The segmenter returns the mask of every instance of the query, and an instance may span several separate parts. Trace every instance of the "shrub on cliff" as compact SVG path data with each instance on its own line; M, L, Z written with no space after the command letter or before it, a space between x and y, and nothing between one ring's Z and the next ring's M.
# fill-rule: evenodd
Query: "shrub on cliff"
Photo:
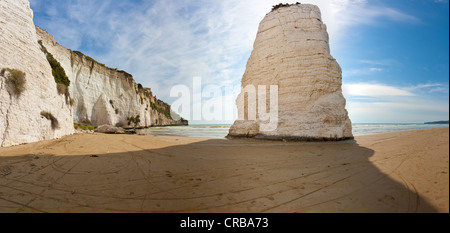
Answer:
M150 103L150 107L155 110L157 109L157 107L155 103L151 102Z
M54 130L59 127L59 123L58 121L50 112L42 111L41 114L41 116L45 117L46 119L51 121L51 125L53 130Z
M45 54L48 61L52 69L52 74L54 78L57 85L58 94L63 95L64 93L66 101L66 104L70 104L72 107L74 103L70 97L70 93L68 88L70 85L70 81L66 74L64 69L61 65L45 47L40 39L38 42L39 43L41 47L41 51Z
M274 11L282 7L287 7L292 5L290 4L284 4L280 3L280 4L273 6L272 11ZM296 5L302 4L298 2L297 1Z
M131 117L127 118L128 122L128 126L130 126L133 122L134 126L136 126L141 122L140 117L140 115L135 116L137 117Z
M69 101L70 106L73 106L75 104L75 100L72 98L70 98Z
M164 102L160 100L158 100L158 105L154 104L156 103L150 102L150 107L154 110L155 110L159 113L165 115L167 118L172 119L171 116L170 112L167 111L163 108L162 108L158 106L164 105L168 106L169 105Z
M104 67L106 67L106 65L102 63L97 62L97 61L90 57L86 55L79 51L72 51L72 52L81 57L85 57L88 60L96 63Z
M69 93L68 85L67 87L66 85L59 83L57 83L57 86L58 94L63 95L63 94L67 96L71 95Z
M38 44L41 46L41 50L45 55L49 53L48 52L46 48L43 44L42 40L38 40Z
M95 129L95 127L91 125L89 125L78 123L74 123L74 128L76 129L83 130L87 131L86 130L94 131Z
M67 86L70 86L70 81L66 74L64 69L61 65L45 47L40 39L38 42L41 46L41 51L45 54L50 65L52 69L52 73L55 79L55 82L58 83L63 84Z
M74 53L80 56L84 56L84 54L82 52L78 51L73 51Z
M70 81L65 72L65 71L59 62L54 58L52 54L48 53L47 55L47 59L50 64L50 65L52 68L52 73L55 79L55 82L61 84L65 84L63 85L68 86L70 85Z
M12 92L15 96L20 96L23 92L25 90L25 86L26 82L25 73L19 70L13 69L2 69L0 73L1 76L5 76L6 80L10 87ZM5 73L8 72L9 74Z

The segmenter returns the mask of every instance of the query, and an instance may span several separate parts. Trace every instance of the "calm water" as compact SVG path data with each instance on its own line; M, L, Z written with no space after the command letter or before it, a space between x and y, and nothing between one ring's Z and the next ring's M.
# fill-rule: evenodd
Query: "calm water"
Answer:
M375 134L394 132L402 131L415 130L427 129L434 128L449 127L449 124L434 124L430 125L417 123L418 124L353 124L353 132L354 136L368 135Z
M196 137L219 138L224 138L228 135L229 129L232 125L192 125L188 126L164 127L157 127L140 130L139 129L138 134L149 135L156 135L175 136Z
M138 133L142 135L159 135L174 136L197 137L220 138L224 138L228 133L229 129L232 125L194 125L190 126L168 127L158 127L140 130ZM423 124L353 124L353 132L354 136L368 135L392 132L412 130L416 130L433 128L448 127L448 124L427 125Z

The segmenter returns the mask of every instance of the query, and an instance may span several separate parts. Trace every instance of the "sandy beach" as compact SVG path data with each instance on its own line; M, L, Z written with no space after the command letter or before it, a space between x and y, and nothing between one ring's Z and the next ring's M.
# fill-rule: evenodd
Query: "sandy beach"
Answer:
M227 140L179 137L93 134L78 134L51 141L47 141L7 148L0 148L0 212L191 212L238 213L349 212L449 212L449 128L427 129L357 137L353 141L331 142L278 142L247 140Z

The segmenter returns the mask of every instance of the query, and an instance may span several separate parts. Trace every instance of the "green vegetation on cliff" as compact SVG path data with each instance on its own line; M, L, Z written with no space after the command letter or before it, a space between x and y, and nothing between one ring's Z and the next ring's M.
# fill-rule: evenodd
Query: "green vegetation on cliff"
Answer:
M288 7L292 5L294 5L294 4L284 4L280 3L280 4L273 6L272 11L274 11L282 7ZM297 5L302 4L298 2L295 4L296 6Z
M19 70L13 69L5 69L5 68L0 71L0 76L4 76L8 70L9 74L6 78L7 82L10 86L12 93L16 96L20 96L23 92L25 90L25 86L26 82L25 73Z
M42 116L51 121L51 125L53 130L54 130L59 127L59 123L58 121L50 112L42 111L41 113L41 117Z
M55 79L55 82L66 86L70 86L70 81L66 74L64 69L61 65L45 47L40 39L38 42L41 46L41 50L43 51L46 56L49 63L52 69L52 73ZM65 94L65 92L61 93L60 91L60 94Z
M52 69L52 74L54 78L57 85L58 94L63 95L64 95L66 99L66 103L71 105L72 107L74 103L74 100L70 98L70 95L68 87L70 86L70 81L66 74L65 70L64 69L61 65L46 48L43 44L41 40L38 41L41 47L41 51L45 54L48 61Z
M160 107L162 104L160 103L162 103L166 104L165 103L159 100L158 101L158 105L152 102L150 102L150 107L154 110L155 110L160 113L163 114L170 119L172 119L171 116L170 112L166 110L165 109ZM167 103L166 106L169 106Z
M90 57L86 55L79 51L72 51L72 52L81 57L85 57L86 59L96 63L104 67L106 67L106 65L97 61Z
M94 131L95 129L95 127L91 125L84 124L78 123L74 123L74 128L76 129L83 130L87 130Z
M65 71L59 62L54 58L52 54L48 53L47 56L47 60L48 60L50 65L52 68L52 73L55 79L55 82L59 84L62 84L68 87L70 85L70 81L65 72ZM63 94L65 93L61 93L59 94Z
M134 116L127 118L128 122L128 126L130 126L132 123L136 126L141 122L140 117L140 115L135 116L137 117L132 117Z

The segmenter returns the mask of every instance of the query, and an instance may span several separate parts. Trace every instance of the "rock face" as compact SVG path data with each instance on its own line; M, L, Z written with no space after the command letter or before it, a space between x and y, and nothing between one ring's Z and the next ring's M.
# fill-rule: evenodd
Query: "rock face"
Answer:
M57 138L74 132L71 105L65 102L65 97L58 94L56 85L51 68L37 41L36 32L33 22L33 13L27 0L0 0L0 70L4 70L0 76L0 147L9 146L32 142ZM12 89L14 84L10 83L11 74L6 69L13 69L22 71L25 75L26 82L20 95L15 95ZM43 112L50 113L58 123L52 127L52 121L43 116Z
M124 134L126 133L124 129L122 128L116 127L109 125L101 125L103 126L99 126L96 130L95 128L95 132L107 134Z
M268 14L260 24L253 51L248 61L246 71L242 80L242 87L253 86L258 90L258 85L278 85L278 123L275 130L265 131L261 130L261 126L264 122L258 115L256 120L240 119L234 123L230 130L229 137L253 137L267 139L324 140L340 140L353 138L351 124L346 108L345 110L346 101L342 93L342 71L336 60L330 55L329 40L326 28L321 19L321 12L317 6L306 4L296 4L277 8ZM238 100L248 97L243 91L238 98L237 104L239 113L247 118L248 112L248 103ZM268 110L270 101L266 101Z
M89 124L96 126L103 125L108 125L124 127L144 127L155 126L186 125L187 121L175 121L170 116L170 106L154 97L150 89L138 86L131 75L123 71L109 68L104 65L81 53L72 51L58 44L50 34L40 28L36 27L38 38L44 46L61 64L71 82L69 91L74 103L74 122Z
M159 100L152 94L151 90L137 85L129 73L109 68L78 52L74 52L57 44L52 36L35 26L33 22L33 14L28 0L0 0L0 147L9 146L57 138L74 133L74 122L91 124L95 126L102 125L109 125L125 127L138 127L176 125L185 125L189 122L182 120L173 120L170 115L171 109L169 105ZM69 88L71 99L65 94L60 95L55 80L52 73L52 68L43 51L50 52L61 65L71 82Z

